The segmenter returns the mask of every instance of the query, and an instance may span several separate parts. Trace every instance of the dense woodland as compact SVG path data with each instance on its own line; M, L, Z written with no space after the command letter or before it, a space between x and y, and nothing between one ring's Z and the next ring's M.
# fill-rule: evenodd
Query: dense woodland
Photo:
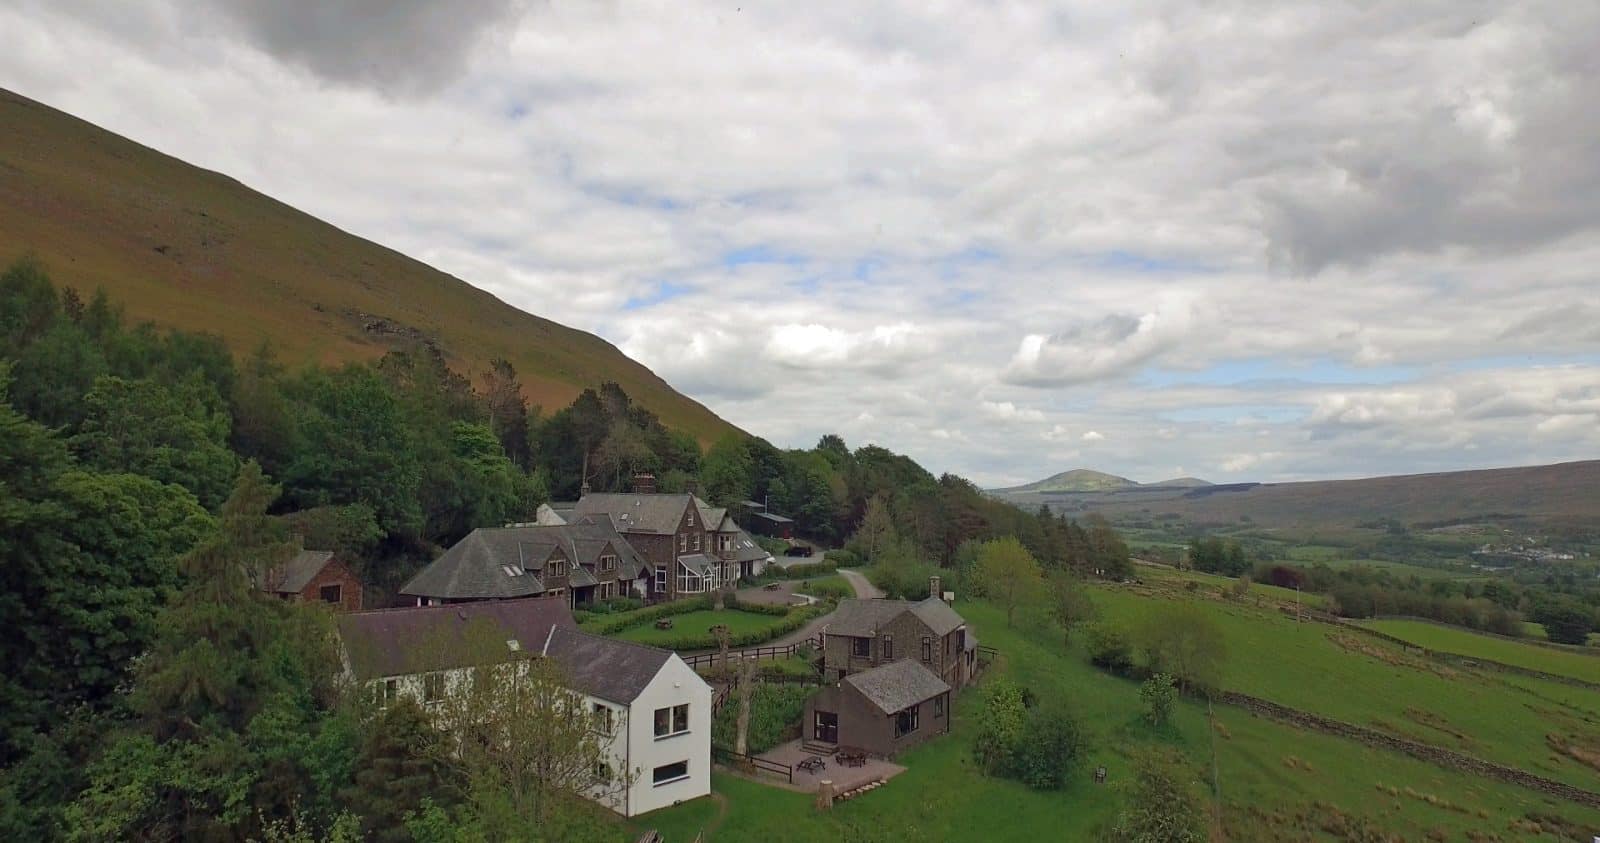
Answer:
M526 817L505 794L440 753L419 713L368 709L335 688L332 631L320 609L270 600L254 590L254 578L299 546L338 550L358 570L375 606L435 554L476 527L527 519L547 498L574 498L585 480L596 490L624 490L636 472L652 471L665 492L693 488L717 505L753 498L795 518L801 534L880 563L910 592L926 589L926 570L973 564L978 541L1015 537L1048 567L1121 577L1127 549L1103 521L1084 524L991 501L959 476L934 476L909 459L873 445L852 450L836 435L807 450L781 450L758 438L730 437L709 447L670 430L613 384L598 386L550 415L525 403L515 370L503 361L468 377L428 345L394 351L369 365L287 366L266 346L239 358L216 337L131 325L107 296L55 288L39 263L23 259L0 274L0 621L0 837L8 839L296 839L364 833L383 839L448 840L517 835ZM540 835L563 826L544 815Z

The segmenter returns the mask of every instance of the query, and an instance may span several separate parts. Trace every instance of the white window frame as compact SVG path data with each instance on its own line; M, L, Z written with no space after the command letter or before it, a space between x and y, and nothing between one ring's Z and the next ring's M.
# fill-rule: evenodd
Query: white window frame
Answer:
M659 787L690 779L690 769L688 759L657 766L652 770L652 787ZM658 777L659 771L682 764L683 770L682 774L663 779Z
M658 741L681 736L689 733L690 729L689 706L688 702L655 709L653 713L652 726L654 739ZM661 721L664 711L666 715L666 732L661 731Z

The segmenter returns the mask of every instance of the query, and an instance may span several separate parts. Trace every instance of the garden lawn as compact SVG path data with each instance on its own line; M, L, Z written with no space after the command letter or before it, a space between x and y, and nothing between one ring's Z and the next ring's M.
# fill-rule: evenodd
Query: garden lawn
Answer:
M1536 685L1557 685L1533 680L1513 685L1502 681L1502 674L1442 665L1361 633L1315 622L1300 623L1275 611L1211 599L1198 599L1194 602L1219 624L1228 649L1223 687L1358 725L1374 727L1593 790L1600 790L1600 774L1579 762L1552 752L1544 736L1554 733L1586 740L1600 740L1600 694L1577 695L1531 690ZM1162 608L1163 602L1120 587L1102 587L1093 592L1104 616L1131 627ZM1555 693L1574 702L1556 709L1547 702Z
M624 629L611 636L624 640L657 646L665 646L689 633L702 634L718 624L727 624L731 634L759 633L764 630L777 630L785 621L785 616L772 615L728 609L720 611L710 610L699 610L670 616L674 626L669 629L657 629L653 621L647 621Z
M796 591L821 599L854 597L855 593L854 589L845 576L834 574L801 580L796 586Z
M1372 620L1362 625L1432 650L1488 660L1600 684L1600 651L1591 654L1580 651L1568 651L1549 646L1524 643L1476 633L1469 630L1412 620Z
M1559 835L1536 837L1511 827L1530 813L1560 816L1584 829L1600 828L1600 811L1547 799L1530 790L1483 781L1341 739L1297 730L1225 706L1215 709L1220 729L1210 730L1203 705L1188 700L1178 705L1172 726L1157 731L1139 719L1138 684L1091 668L1079 642L1064 649L1059 632L1048 623L1021 619L1008 630L1001 610L967 600L956 605L985 643L1003 651L996 668L1041 696L1063 698L1080 720L1090 745L1077 776L1064 792L1034 792L1014 782L985 777L971 764L971 740L981 708L978 693L964 692L957 700L954 734L933 740L899 758L909 769L880 789L820 814L811 807L811 797L726 775L713 776L713 787L727 803L725 816L707 799L648 814L618 832L619 843L646 828L659 829L669 841L686 841L716 824L710 840L758 840L782 843L821 841L975 840L990 841L1090 840L1121 806L1120 784L1128 778L1128 751L1140 745L1168 745L1190 757L1197 785L1209 789L1210 749L1215 741L1224 826L1231 839L1331 839L1321 829L1342 822L1348 828L1360 823L1417 841L1432 832L1452 840L1466 839L1467 830L1496 832L1504 839L1559 840ZM1094 786L1089 772L1098 764L1108 767L1110 784Z

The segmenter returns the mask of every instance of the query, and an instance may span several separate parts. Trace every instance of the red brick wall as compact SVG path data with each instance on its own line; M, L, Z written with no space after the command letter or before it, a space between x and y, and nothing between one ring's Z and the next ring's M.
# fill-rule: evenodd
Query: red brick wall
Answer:
M321 587L336 584L341 585L341 600L336 609L342 611L358 611L363 607L362 584L346 565L336 558L332 558L324 567L307 585L299 595L302 600L310 602L321 602Z

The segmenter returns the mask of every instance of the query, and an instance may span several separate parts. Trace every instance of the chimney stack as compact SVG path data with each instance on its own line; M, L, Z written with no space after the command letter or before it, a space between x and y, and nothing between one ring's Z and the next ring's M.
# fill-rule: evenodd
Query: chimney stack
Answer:
M941 589L942 582L940 575L931 575L929 578L929 596L933 598L943 600L943 593Z
M656 490L655 485L655 478L653 474L647 473L640 473L633 476L633 492L640 494L654 494Z

